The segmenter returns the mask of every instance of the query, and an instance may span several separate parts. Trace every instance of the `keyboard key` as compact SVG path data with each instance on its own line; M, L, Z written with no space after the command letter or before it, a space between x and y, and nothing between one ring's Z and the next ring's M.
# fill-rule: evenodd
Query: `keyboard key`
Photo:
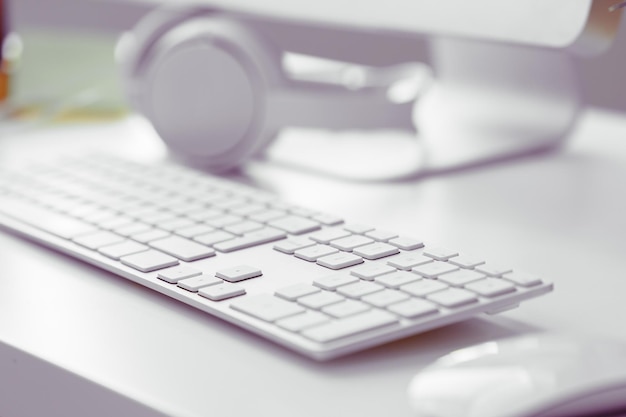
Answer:
M508 293L515 291L515 286L510 282L500 278L486 278L481 280L473 282L465 286L465 288L478 294L487 297L492 297Z
M82 218L87 215L94 212L98 211L101 207L97 204L91 203L87 203L83 204L80 204L66 211L68 214L74 217ZM7 208L6 205L3 209Z
M210 205L218 201L229 198L227 197L230 195L215 188L212 184L206 187L206 190L202 190L198 187L197 191L200 193L196 193L191 197L195 200L205 205Z
M181 236L188 238L193 238L200 235L206 234L215 230L213 227L203 224L199 224L197 223L186 227L175 229L175 233Z
M517 272L512 272L504 274L503 278L518 285L525 287L529 287L541 284L542 280L535 275L529 274L524 272L516 271Z
M313 246L315 245L315 242L307 239L301 238L290 238L277 243L273 247L274 249L287 254L293 254L297 250Z
M401 236L401 237L394 238L389 240L388 243L393 245L401 249L406 250L414 250L423 247L424 245L422 241Z
M141 233L146 232L152 229L152 226L145 223L137 222L118 227L113 229L113 232L123 236L130 237L133 235Z
M307 311L301 306L268 294L263 294L252 297L245 298L234 302L229 306L234 310L239 311L268 322L273 322L280 319Z
M156 250L147 250L147 251L125 256L120 259L122 263L142 272L149 272L177 265L179 263L177 259Z
M419 254L409 253L394 257L386 263L398 269L409 271L414 267L417 266L433 262L433 259Z
M192 239L208 246L212 246L215 244L235 238L236 236L230 233L219 230L207 233L196 236Z
M247 233L243 236L217 243L213 245L214 248L222 252L229 252L239 250L282 239L286 237L285 233L279 230L268 227L262 229Z
M322 266L326 267L330 269L336 270L356 265L364 262L362 258L353 254L349 253L337 253L331 255L325 256L317 259L317 263Z
M451 264L447 262L442 262L434 261L436 262L429 263L412 268L412 271L424 277L429 278L435 278L441 275L455 271L459 269L459 267L455 265Z
M105 219L104 221L97 221L93 223L97 225L101 228L108 230L113 230L117 228L120 228L124 226L128 226L134 224L135 220L127 216L117 216Z
M451 308L461 306L478 301L477 300L476 296L472 293L466 290L455 288L450 288L448 289L431 294L426 297L429 300L446 307Z
M345 285L357 282L359 282L359 279L353 276L349 275L345 273L337 273L331 275L325 276L317 279L313 281L313 284L318 287L322 288L326 290L333 291L339 287Z
M213 207L223 210L228 210L240 207L247 206L249 203L246 198L236 197L230 196L228 198L212 202Z
M186 213L186 217L198 222L202 222L219 217L223 216L225 214L223 211L215 209L205 209L207 208L194 212Z
M375 282L383 285L386 287L396 289L404 285L421 279L418 275L404 271L396 271L396 272L388 274L383 275L375 278Z
M141 243L148 243L151 241L161 239L170 235L170 233L162 230L156 229L151 230L131 235L131 239Z
M492 276L501 276L508 273L512 272L511 268L502 267L498 265L492 264L483 264L476 267L475 270L486 274Z
M170 212L158 210L148 215L141 216L141 220L144 222L155 226L160 223L176 219L177 217L176 215Z
M326 291L320 291L320 292L302 297L297 300L298 303L306 307L318 310L328 305L343 301L346 299L334 292Z
M381 242L377 242L368 245L359 247L354 249L352 252L367 259L373 260L392 255L399 253L399 249L397 247Z
M415 296L425 296L429 294L444 290L449 288L448 284L435 280L423 279L418 281L407 284L400 287L401 290Z
M305 329L330 321L330 318L326 315L316 311L307 310L306 312L282 319L277 321L276 324L280 327L293 332L299 332Z
M340 229L326 229L321 231L313 233L307 237L318 243L326 244L330 243L330 241L338 239L345 237L350 236L350 233L344 230Z
M319 258L339 252L338 250L329 246L325 245L317 244L317 245L298 250L294 252L294 255L299 258L312 262L314 262Z
M81 217L84 221L96 224L101 223L106 220L114 218L117 216L118 212L114 210L102 208L91 212Z
M183 279L178 281L177 284L180 287L188 291L193 292L198 292L200 288L206 287L211 285L215 285L224 283L225 282L215 277L204 274L201 275Z
M462 287L468 283L482 279L486 277L486 275L482 273L472 270L463 269L457 271L446 274L438 278L439 280L447 283L453 286Z
M315 293L320 291L320 288L318 288L309 284L299 283L301 284L296 284L286 287L281 288L275 292L275 295L290 301L294 301L301 297Z
M150 242L149 245L154 248L162 251L177 258L188 262L216 255L215 251L208 247L184 238L177 236L170 236L162 239Z
M299 207L293 206L288 208L289 212L300 217L310 218L314 215L318 214L316 211L302 207Z
M323 308L321 311L332 316L336 318L341 318L346 317L360 313L364 312L371 309L371 307L364 303L359 301L353 300L345 300L345 301L328 306Z
M381 263L375 263L371 262L364 265L359 266L351 270L351 274L365 280L371 281L375 279L376 277L396 271L396 269L388 265Z
M245 289L235 284L222 282L224 283L203 287L198 290L198 294L203 297L207 298L213 301L218 301L242 295L246 293Z
M375 283L367 281L361 281L359 282L340 287L337 289L337 293L352 298L360 298L364 296L378 291L382 291L384 288L382 285Z
M166 208L178 215L184 215L188 213L192 213L207 208L201 203L194 203L190 201L186 201L174 204Z
M205 223L215 228L221 228L232 225L236 224L243 221L243 217L232 215L222 215L222 216L210 218L205 220Z
M334 216L326 214L323 214L319 213L321 214L316 214L311 217L313 220L328 226L334 226L343 223L343 219L339 217Z
M352 233L359 234L363 234L370 231L375 230L374 227L368 226L369 225L355 224L345 224L344 229Z
M238 235L242 235L246 233L258 230L263 228L265 226L261 223L249 220L247 220L242 222L229 226L224 227L224 230L230 233Z
M385 290L364 296L361 300L376 307L383 308L395 303L409 299L409 295L403 292L396 290L389 289L385 289Z
M445 248L429 248L424 250L424 255L440 261L446 261L451 258L458 256L458 252L453 251Z
M398 237L398 234L393 232L382 230L375 229L375 230L364 233L366 234L364 235L377 241L379 241L386 242L391 239Z
M261 276L262 272L260 269L246 265L242 265L231 268L224 269L217 271L216 274L217 277L230 282L236 282L252 278Z
M477 258L472 257L464 255L459 255L449 260L450 263L454 264L463 268L473 268L477 266L485 263L484 261Z
M98 249L98 252L110 258L117 260L124 256L148 250L148 247L140 243L129 240L124 240L122 242L102 247Z
M282 230L288 233L297 235L309 232L314 231L320 228L320 224L318 222L308 219L292 215L290 216L284 217L268 222L268 225Z
M438 310L435 304L425 300L413 298L406 301L395 304L388 306L388 310L406 318L414 318L421 317L425 315L436 313Z
M264 212L268 207L263 204L248 204L241 206L232 208L230 211L231 213L239 216L246 217L256 213Z
M195 276L201 275L202 271L190 267L184 266L176 267L164 270L158 273L158 278L163 280L169 283L176 283L182 279L189 278Z
M186 218L179 217L174 219L173 219L156 224L157 227L164 230L172 232L178 229L191 226L197 224L193 220Z
M332 246L343 251L352 251L356 248L362 246L373 243L373 239L358 235L354 235L356 236L351 236L334 240L330 242L331 246Z
M286 212L282 210L275 210L271 209L269 210L262 211L249 216L248 217L252 220L263 223L266 223L270 221L288 216Z
M1 211L19 220L37 228L62 238L71 239L79 236L97 231L98 229L92 225L65 215L58 214L42 208L29 204L12 200L2 202Z
M322 343L330 342L345 337L357 334L363 332L391 325L397 323L397 318L391 314L387 312L379 310L371 310L366 312L320 325L303 331L303 335L315 341Z
M123 237L108 231L99 231L89 234L80 236L71 240L75 241L74 242L89 249L96 250L101 247L121 242L125 240Z

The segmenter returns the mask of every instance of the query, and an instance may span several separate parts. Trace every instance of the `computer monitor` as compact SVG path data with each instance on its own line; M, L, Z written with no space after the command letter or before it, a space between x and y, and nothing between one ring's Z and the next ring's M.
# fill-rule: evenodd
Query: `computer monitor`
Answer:
M205 0L188 2L226 11L234 17L256 27L285 50L373 65L382 65L394 61L428 58L436 76L436 83L416 104L414 118L426 149L429 169L444 169L508 157L551 147L558 144L577 116L580 105L577 78L570 60L570 52L589 53L603 50L617 31L621 10L610 10L619 0L526 0L518 2L504 2L497 0L451 0L444 2L421 0L385 0L373 5L354 0L315 1L241 0ZM128 29L132 22L152 8L166 4L181 6L181 1L145 0L50 0L43 3L36 0L13 0L10 6L12 21L19 26L34 23L40 26L83 27L117 31ZM431 56L419 55L417 39L426 39Z
M449 36L521 43L558 48L570 47L593 38L596 45L599 40L609 41L616 32L620 13L608 10L621 0L528 0L512 2L497 0L449 0L445 1L419 0L389 0L365 3L358 0L308 1L252 0L50 0L43 2L36 0L8 0L11 19L17 26L33 24L66 27L83 27L117 31L126 29L143 14L154 7L166 4L199 4L256 17L279 24L293 23L302 30L321 28L325 30L372 32L379 34L424 35ZM309 37L308 42L316 42Z

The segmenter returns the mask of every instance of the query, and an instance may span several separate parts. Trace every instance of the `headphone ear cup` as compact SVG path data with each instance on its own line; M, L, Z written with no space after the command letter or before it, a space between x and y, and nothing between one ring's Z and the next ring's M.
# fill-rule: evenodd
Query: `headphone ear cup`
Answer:
M141 70L144 66L144 61L148 56L154 44L158 42L162 35L177 25L193 17L207 14L207 8L204 8L166 5L155 9L144 17L129 31L123 33L116 45L115 54L119 69L123 87L129 101L136 109L140 111L137 95L138 86L141 82Z
M237 166L259 150L273 138L276 128L266 124L267 96L284 81L279 66L280 54L262 41L258 35L234 21L205 11L202 15L175 16L176 23L157 25L156 30L165 30L160 34L150 34L136 50L129 89L136 106L152 123L156 131L174 154L188 162L216 171L223 171Z

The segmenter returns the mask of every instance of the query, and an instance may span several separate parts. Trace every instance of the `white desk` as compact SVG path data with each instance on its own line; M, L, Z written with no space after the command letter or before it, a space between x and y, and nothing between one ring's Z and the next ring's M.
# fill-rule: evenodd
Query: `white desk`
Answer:
M563 151L481 169L398 183L356 183L321 177L277 166L256 163L246 169L243 176L293 202L344 216L349 219L416 236L537 273L556 282L554 292L501 315L472 320L326 363L316 362L110 274L5 233L0 233L0 415L4 417L41 416L144 416L164 414L179 416L220 416L271 415L276 417L344 415L367 416L410 416L404 391L412 375L431 360L453 349L496 338L542 330L589 331L625 339L626 296L626 200L623 189L626 178L626 118L601 112L588 112ZM122 124L113 126L44 129L16 139L0 139L0 164L15 159L21 150L50 145L56 135L55 148L94 141L105 147L133 143L130 138L141 126ZM135 147L130 153L143 154L146 147ZM160 151L150 138L145 143Z

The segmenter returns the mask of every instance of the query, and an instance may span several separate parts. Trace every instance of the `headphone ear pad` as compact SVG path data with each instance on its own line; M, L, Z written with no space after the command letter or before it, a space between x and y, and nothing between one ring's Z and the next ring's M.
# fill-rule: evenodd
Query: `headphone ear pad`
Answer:
M142 18L130 31L124 32L118 41L115 50L115 55L120 71L121 82L130 103L134 106L136 110L140 110L137 96L139 95L138 87L141 82L142 70L145 60L149 57L148 53L164 34L177 25L187 20L208 13L206 8L176 6L172 5L165 5L155 9Z
M140 110L152 123L156 131L174 154L187 162L221 172L239 165L271 140L276 129L266 124L267 96L282 80L278 64L277 54L239 24L216 15L207 14L189 19L170 28L150 45L149 50L136 51L145 57L138 61L134 82L135 100Z

